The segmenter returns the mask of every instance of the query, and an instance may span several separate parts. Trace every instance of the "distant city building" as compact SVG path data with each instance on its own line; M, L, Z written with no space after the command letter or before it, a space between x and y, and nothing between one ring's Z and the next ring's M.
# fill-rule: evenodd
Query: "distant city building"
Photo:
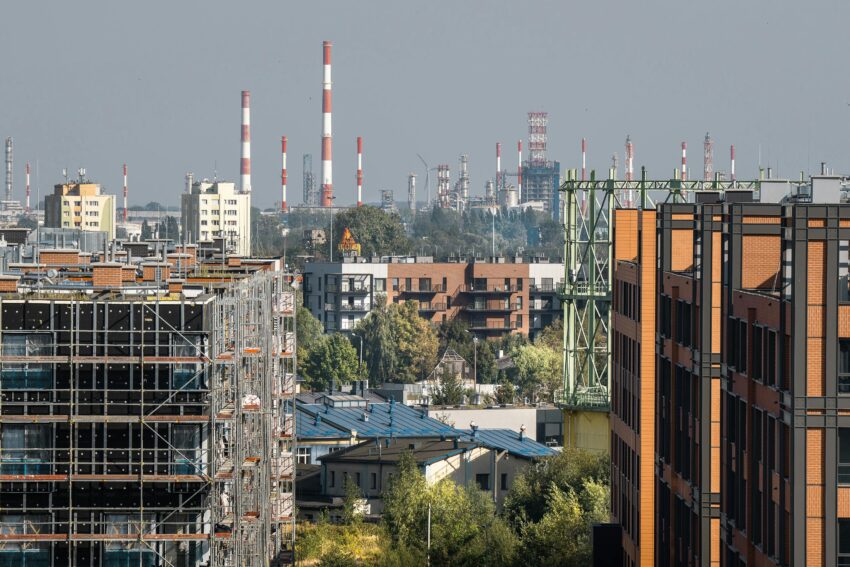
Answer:
M77 182L68 182L54 186L54 194L45 196L45 227L78 229L91 232L102 231L106 232L109 239L115 238L115 196L102 193L100 184L81 180Z
M247 256L251 254L251 227L250 220L251 198L250 194L237 192L234 183L217 181L211 182L205 180L193 182L190 193L184 193L181 198L182 225L184 229L184 238L187 243L195 243L221 237L225 239L227 250L235 254Z
M480 338L494 338L513 333L533 336L561 316L561 307L557 292L559 284L563 283L564 265L537 259L527 263L516 257L511 263L500 257L494 261L433 262L431 257L377 257L370 261L364 258L345 258L340 262L309 262L304 269L304 304L323 324L327 332L350 331L376 305L378 296L385 296L388 303L418 300L420 315L434 324L458 318L467 322L472 332Z

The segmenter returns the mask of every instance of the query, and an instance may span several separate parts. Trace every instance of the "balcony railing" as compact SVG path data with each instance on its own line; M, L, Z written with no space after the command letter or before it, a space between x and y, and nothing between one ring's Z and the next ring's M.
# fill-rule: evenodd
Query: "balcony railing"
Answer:
M370 311L370 306L366 304L347 304L343 303L345 304L341 304L339 310L349 312L366 312Z
M461 287L461 293L489 293L493 294L512 293L519 291L521 291L518 286L514 285L497 284L493 285L480 285L470 284Z
M473 331L502 331L518 329L521 328L517 321L511 321L507 322L503 321L490 321L482 322L471 322L469 328Z
M491 301L493 302L479 303L475 303L464 306L465 310L473 312L509 312L517 310L521 308L515 303L507 303L500 301Z
M559 287L554 284L543 284L533 285L535 284L529 286L529 291L533 293L556 293Z
M421 312L433 312L444 311L448 308L446 303L420 303L418 309Z
M395 291L406 294L432 294L445 292L444 287L440 284L433 285L422 287L418 287L402 285L400 284Z
M346 285L342 285L340 289L339 293L346 294L366 294L370 292L371 288L365 285L356 285L352 286Z

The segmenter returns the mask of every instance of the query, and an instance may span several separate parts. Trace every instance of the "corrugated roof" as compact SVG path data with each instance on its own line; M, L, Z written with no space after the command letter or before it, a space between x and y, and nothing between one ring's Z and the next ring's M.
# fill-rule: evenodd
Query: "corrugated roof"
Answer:
M341 429L327 422L320 418L318 420L313 416L306 413L299 407L296 413L296 437L306 439L339 439L343 438L348 439L350 436L350 432Z
M510 429L478 429L473 436L472 429L459 430L465 435L461 438L465 441L473 441L478 442L489 448L508 451L510 454L530 459L546 457L556 455L556 451L526 436L521 439L519 433Z
M367 408L357 407L334 408L320 404L304 404L298 403L299 414L303 413L311 417L305 420L306 427L301 429L301 419L297 424L297 436L309 437L310 425L316 416L320 416L322 422L340 429L342 436L356 430L358 437L401 437L457 437L460 433L450 426L428 416L423 410L419 410L397 403L369 403Z
M341 451L330 453L319 458L323 462L372 462L397 463L404 453L410 451L418 464L427 465L478 447L477 443L462 442L456 443L452 440L427 439L414 443L397 439L394 439L388 443L376 441L367 441Z

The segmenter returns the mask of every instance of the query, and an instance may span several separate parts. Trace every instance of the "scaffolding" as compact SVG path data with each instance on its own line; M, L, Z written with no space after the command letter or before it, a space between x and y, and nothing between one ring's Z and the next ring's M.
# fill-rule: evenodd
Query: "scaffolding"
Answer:
M576 169L567 170L567 178L559 189L564 193L563 206L565 237L565 283L559 291L563 303L564 337L564 386L557 396L562 407L571 410L608 411L610 407L609 375L613 338L610 334L613 267L610 260L613 246L613 209L625 207L626 202L639 209L655 208L659 202L683 202L694 199L700 190L722 194L731 191L760 191L760 181L720 181L718 175L711 181L683 181L676 176L670 180L648 180L643 167L639 181L618 181L612 167L606 180L597 180L593 171L588 182L579 180Z
M218 293L189 298L150 291L111 290L91 297L72 290L7 296L0 300L0 564L12 561L23 565L112 566L266 565L291 558L293 542L294 420L287 403L294 394L295 346L294 292L286 287L284 273L262 272L228 285Z

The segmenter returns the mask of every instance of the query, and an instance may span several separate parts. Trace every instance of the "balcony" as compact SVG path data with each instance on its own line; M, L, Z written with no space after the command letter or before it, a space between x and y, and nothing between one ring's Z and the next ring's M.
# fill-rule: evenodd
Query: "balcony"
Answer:
M494 285L479 285L469 284L461 287L461 293L478 294L511 294L521 290L515 285L496 284Z
M520 327L516 321L504 322L506 321L488 321L484 322L478 321L472 321L469 328L471 331L486 332L501 332L519 329Z
M395 291L401 294L407 294L414 295L418 294L425 295L431 295L445 292L444 287L440 284L416 288L416 289L412 286L399 285Z
M447 303L420 303L418 309L420 313L433 313L447 310Z
M546 284L530 285L529 288L530 293L549 294L554 294L558 292L558 286L554 284Z
M360 295L366 295L370 293L372 289L368 286L362 285L348 286L350 285L344 285L339 288L339 294Z
M560 304L553 301L548 302L531 302L529 305L529 311L531 312L542 311L540 312L557 311L561 310Z
M347 304L345 303L340 305L339 311L348 312L367 312L371 310L369 305L365 304L357 304L359 303L351 304Z
M475 303L464 306L464 310L471 312L512 312L521 308L515 303L507 303L503 301L492 301L484 303Z

